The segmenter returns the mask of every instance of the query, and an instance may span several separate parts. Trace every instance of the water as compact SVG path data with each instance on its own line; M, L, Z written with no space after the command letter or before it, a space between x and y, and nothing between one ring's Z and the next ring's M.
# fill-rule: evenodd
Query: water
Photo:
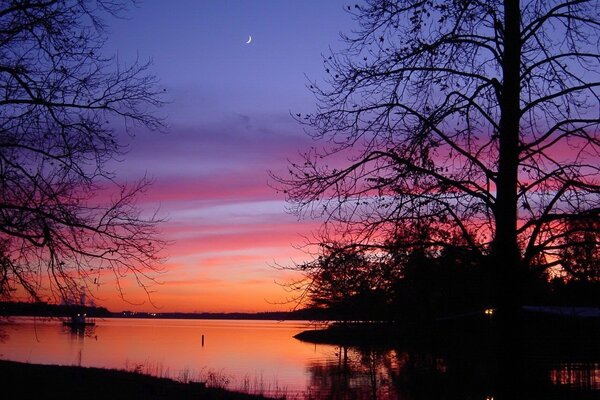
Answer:
M485 359L460 359L437 355L429 351L403 351L387 348L353 348L305 343L293 338L296 333L315 327L307 322L286 321L127 319L97 319L97 326L74 332L57 320L20 317L0 326L0 358L31 363L73 365L129 370L186 381L201 380L213 386L288 398L369 399L451 399L455 398L494 399L486 369L488 364ZM537 363L528 376L541 388L576 389L600 394L600 364L590 361L580 362L553 362ZM552 398L541 392L539 396L528 392L528 398ZM568 398L578 398L569 392Z
M293 335L311 327L307 322L248 321L232 320L134 319L99 319L96 326L84 332L73 332L60 321L28 318L13 318L14 324L4 326L6 339L0 345L0 357L4 359L43 364L77 365L93 367L136 370L162 376L168 376L178 379L187 374L192 379L206 379L210 376L216 386L220 383L233 388L240 385L262 386L266 390L280 389L298 392L305 389L309 376L305 368L305 362L327 361L332 352L333 346L316 346L293 339ZM201 341L204 334L204 347Z

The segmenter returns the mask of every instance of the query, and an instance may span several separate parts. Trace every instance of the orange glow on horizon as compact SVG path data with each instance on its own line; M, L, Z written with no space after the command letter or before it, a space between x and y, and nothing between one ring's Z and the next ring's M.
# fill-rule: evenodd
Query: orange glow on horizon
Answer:
M221 280L217 278L200 278L166 282L162 285L155 285L148 295L132 283L125 285L125 299L121 298L108 288L97 293L96 305L105 307L114 312L118 312L127 310L139 312L244 312L289 311L296 306L296 302L289 302L290 296L281 286L271 279L245 279L239 280L226 277ZM285 282L293 276L285 277L280 273L280 282Z

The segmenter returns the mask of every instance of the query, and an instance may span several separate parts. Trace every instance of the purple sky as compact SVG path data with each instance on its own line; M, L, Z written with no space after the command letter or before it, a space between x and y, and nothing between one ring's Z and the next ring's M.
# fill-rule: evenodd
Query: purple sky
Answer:
M139 132L131 142L131 151L117 168L119 178L133 180L146 174L156 180L154 186L143 200L149 211L160 205L160 213L169 219L163 227L165 238L173 242L167 251L169 259L152 299L164 311L253 311L288 309L293 305L272 304L284 300L287 294L275 281L284 281L290 277L270 267L274 263L288 264L305 256L291 245L303 242L302 236L317 225L312 221L299 221L285 213L284 199L268 186L267 170L283 171L289 158L311 145L302 128L290 116L290 112L313 112L315 100L306 87L307 77L319 81L324 77L321 55L340 45L339 32L348 32L356 24L344 10L344 1L167 1L147 0L129 11L126 19L108 21L110 36L106 52L117 54L120 63L127 63L136 58L153 60L152 71L160 80L170 103L161 110L167 117L167 133ZM118 301L108 285L100 293L98 302L115 310L137 308ZM129 301L143 301L143 295L132 287L126 294ZM147 301L136 309L153 311ZM253 42L245 44L251 34Z

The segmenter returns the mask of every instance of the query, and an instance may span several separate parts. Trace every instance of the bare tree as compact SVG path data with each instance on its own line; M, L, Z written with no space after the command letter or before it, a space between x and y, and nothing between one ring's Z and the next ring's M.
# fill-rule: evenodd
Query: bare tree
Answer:
M102 48L106 38L103 17L116 16L126 8L120 1L60 0L7 0L0 3L0 296L7 298L23 291L36 300L48 295L58 300L78 299L110 274L114 276L118 290L123 276L133 277L146 291L159 267L162 242L157 235L158 217L144 215L136 205L136 198L148 185L146 178L131 186L120 184L107 166L125 150L115 130L118 121L123 121L123 131L139 125L154 129L163 125L153 112L161 103L155 78L147 73L148 63L120 66L114 59L105 57Z
M520 276L535 267L541 271L560 266L560 245L567 222L598 218L600 208L599 101L600 72L598 0L555 1L455 1L369 0L348 9L358 23L358 29L344 38L346 49L332 52L323 59L329 78L324 84L310 83L319 105L314 114L298 115L298 119L309 126L309 133L325 143L304 153L301 162L291 163L289 177L275 177L297 215L324 218L326 234L355 244L385 248L399 236L409 241L403 244L441 249L458 238L493 265L498 304L516 304L521 293ZM416 225L426 226L428 235L405 235Z

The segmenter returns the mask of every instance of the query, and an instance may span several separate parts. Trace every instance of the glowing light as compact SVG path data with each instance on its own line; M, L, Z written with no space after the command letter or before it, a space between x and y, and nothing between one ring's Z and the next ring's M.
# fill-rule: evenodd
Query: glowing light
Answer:
M493 308L488 308L484 310L484 314L489 316L491 317L495 313L495 309ZM493 398L486 398L486 400L493 400Z

